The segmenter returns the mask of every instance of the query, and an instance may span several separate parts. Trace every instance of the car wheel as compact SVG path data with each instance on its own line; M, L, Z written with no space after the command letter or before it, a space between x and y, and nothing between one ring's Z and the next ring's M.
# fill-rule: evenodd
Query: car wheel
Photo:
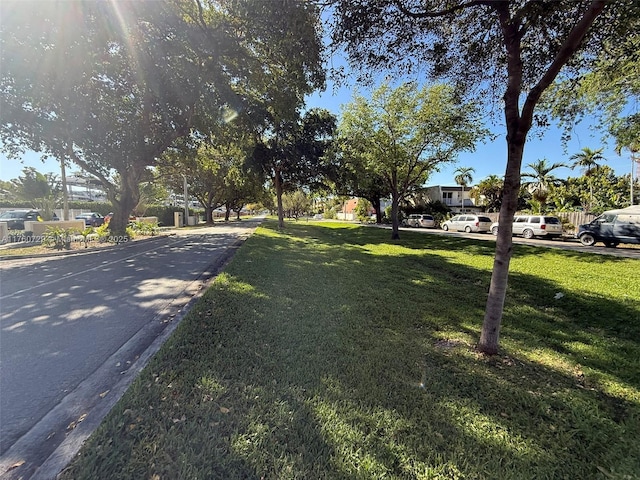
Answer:
M585 246L592 246L596 243L596 239L593 235L589 233L584 233L586 234L581 235L579 239L581 243Z
M449 229L448 224L447 226L446 224L442 226L442 228L444 231L448 231Z
M499 235L498 234L498 228L499 227L495 226L491 228L491 233L495 236Z
M471 233L472 230L470 226L466 226L464 230L467 233Z
M533 231L529 229L525 229L522 234L523 238L527 239L531 239L534 237L534 233Z

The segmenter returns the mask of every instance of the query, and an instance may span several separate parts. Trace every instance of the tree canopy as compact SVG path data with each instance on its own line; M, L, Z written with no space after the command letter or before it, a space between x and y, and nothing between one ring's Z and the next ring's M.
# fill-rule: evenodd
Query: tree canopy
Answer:
M352 102L345 106L339 127L339 155L346 164L362 165L365 172L372 172L382 180L386 189L390 192L392 203L392 238L399 238L398 206L400 201L417 188L422 187L430 175L444 164L455 160L460 151L473 151L476 143L486 133L479 119L479 111L474 103L461 103L455 95L453 89L445 85L418 88L415 83L405 83L394 89L384 83L372 93L370 100L358 94Z
M70 160L102 181L115 210L110 226L123 232L130 210L139 197L138 184L148 166L154 165L158 157L178 139L186 136L205 137L212 128L239 115L261 124L274 104L278 106L280 115L293 114L301 104L304 96L324 82L317 25L317 11L308 2L281 0L267 2L252 0L226 2L213 0L117 1L31 2L27 9L23 2L2 1L1 62L3 66L0 79L2 121L0 127L4 148L13 157L28 149Z
M281 120L273 124L270 129L257 139L252 160L254 169L260 171L272 184L276 193L279 222L279 227L284 228L284 221L282 199L283 193L294 191L302 187L312 187L323 182L326 173L323 158L331 147L336 127L336 119L331 113L323 109L312 109L293 119Z

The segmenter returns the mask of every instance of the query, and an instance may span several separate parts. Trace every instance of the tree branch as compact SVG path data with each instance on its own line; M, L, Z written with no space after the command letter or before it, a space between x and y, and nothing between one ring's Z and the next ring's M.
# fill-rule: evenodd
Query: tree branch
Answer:
M608 0L593 0L591 4L578 23L572 29L560 48L553 61L539 81L531 90L528 94L522 110L521 118L525 121L527 125L531 124L533 116L533 112L544 90L549 87L568 60L579 48L589 29L595 20L602 12L606 6Z
M436 11L413 12L403 5L401 0L394 0L394 3L401 12L407 16L414 19L425 18L433 18L445 16L467 8L471 8L479 5L483 5L487 6L493 4L495 0L474 0L464 3L455 6L444 10Z

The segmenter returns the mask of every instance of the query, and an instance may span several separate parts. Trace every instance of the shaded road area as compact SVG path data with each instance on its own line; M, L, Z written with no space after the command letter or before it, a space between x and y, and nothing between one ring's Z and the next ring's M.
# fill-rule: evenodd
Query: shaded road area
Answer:
M117 400L151 355L175 327L189 302L221 268L244 238L250 234L259 221L245 221L240 223L181 232L175 235L85 254L48 258L1 261L0 320L0 475L4 478L29 478L46 459L75 433L86 431L73 441L79 444Z

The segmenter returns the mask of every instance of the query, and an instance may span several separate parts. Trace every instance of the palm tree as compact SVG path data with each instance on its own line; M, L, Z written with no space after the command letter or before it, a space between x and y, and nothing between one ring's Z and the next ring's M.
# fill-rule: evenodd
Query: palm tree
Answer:
M550 186L557 186L563 184L564 180L558 178L550 173L557 168L566 167L565 163L558 163L548 164L546 158L527 165L534 173L525 172L520 175L524 178L530 178L533 180L523 183L532 194L534 199L540 203L540 209L543 210L546 204L546 200L548 196Z
M602 156L603 149L593 150L588 147L584 147L580 152L573 155L569 159L573 161L571 168L579 167L583 169L583 174L588 177L593 171L598 169L601 166L598 162L607 160Z
M456 183L461 186L461 207L460 212L463 213L464 203L464 188L473 181L472 174L476 171L471 167L460 167L454 171L454 179Z
M593 150L588 147L584 147L581 152L575 154L570 157L573 163L571 168L581 167L583 170L584 177L590 177L594 171L595 171L601 166L597 162L606 160L602 154L603 149ZM588 180L590 195L590 204L593 205L593 188L592 181Z

